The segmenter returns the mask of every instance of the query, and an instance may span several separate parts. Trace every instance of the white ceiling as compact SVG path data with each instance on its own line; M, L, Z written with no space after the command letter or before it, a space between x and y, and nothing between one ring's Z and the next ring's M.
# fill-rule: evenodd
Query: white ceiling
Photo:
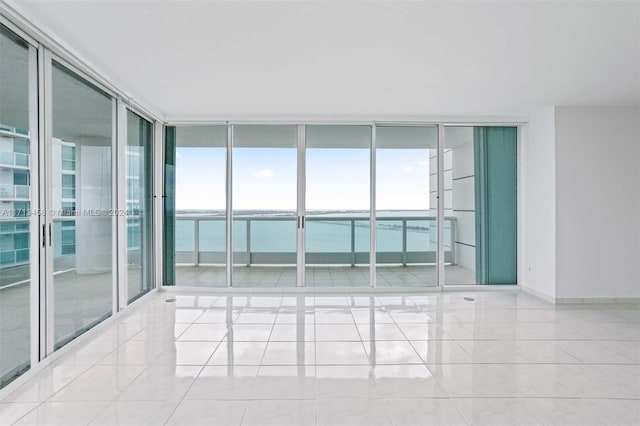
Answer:
M140 101L166 114L167 118L342 115L393 116L408 115L524 116L546 105L640 105L640 1L572 2L479 2L349 2L89 1L8 0L41 28L51 31Z

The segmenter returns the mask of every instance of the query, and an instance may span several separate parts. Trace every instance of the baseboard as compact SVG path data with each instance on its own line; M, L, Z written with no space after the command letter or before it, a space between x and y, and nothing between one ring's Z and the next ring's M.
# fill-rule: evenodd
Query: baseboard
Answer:
M557 302L556 298L554 296L550 296L546 294L525 286L520 286L521 291L543 300L552 304L556 304Z
M640 298L556 298L556 304L636 304L640 303Z
M563 304L636 304L640 303L640 298L603 298L599 297L587 298L562 298L551 296L527 287L521 286L521 290L524 292L532 295L550 303L558 305Z
M494 285L445 285L442 290L444 292L516 292L520 291L521 287L516 284L499 284Z

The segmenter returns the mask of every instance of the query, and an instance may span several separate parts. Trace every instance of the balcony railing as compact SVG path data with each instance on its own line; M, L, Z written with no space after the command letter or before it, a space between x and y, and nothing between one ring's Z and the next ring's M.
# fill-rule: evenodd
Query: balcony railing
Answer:
M0 288L9 283L10 284L17 281L22 281L28 278L29 246L14 247L14 236L19 236L29 238L29 228L30 220L25 218L4 217L0 219L0 239L6 242L0 250L0 270L8 268L14 268L14 272L5 277L4 274L0 274Z
M29 185L0 185L0 199L9 200L30 200L29 191Z
M19 153L17 152L0 150L0 165L25 168L29 168L30 162L30 158L29 154Z
M253 216L249 217L234 217L233 222L233 265L294 265L296 261L296 217ZM365 217L322 216L318 217L306 216L306 248L305 259L307 264L359 265L369 263L370 241L369 219ZM408 216L404 217L380 217L376 219L376 264L433 264L437 262L436 218L431 216ZM176 220L176 263L189 265L210 264L222 264L226 263L225 246L225 216L207 216L177 215ZM445 217L445 263L455 264L455 218Z

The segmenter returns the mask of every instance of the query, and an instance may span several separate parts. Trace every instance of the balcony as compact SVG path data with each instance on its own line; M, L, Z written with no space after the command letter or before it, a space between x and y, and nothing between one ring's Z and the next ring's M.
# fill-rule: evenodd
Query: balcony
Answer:
M365 287L370 285L369 268L370 232L369 219L364 216L334 216L306 217L306 287ZM233 222L233 241L234 287L295 287L296 275L296 216L235 216ZM376 218L377 242L376 266L377 287L413 287L436 286L437 270L436 218L432 216L396 216ZM177 215L176 220L176 285L222 287L226 286L225 216L201 215ZM446 272L457 277L456 281L475 283L474 272L456 265L455 240L456 218L446 216L444 241Z
M30 198L30 187L27 185L0 185L0 200L13 201L13 200L24 201L28 201Z
M0 166L8 166L12 168L16 168L29 169L30 165L30 155L11 151L6 151L0 150Z

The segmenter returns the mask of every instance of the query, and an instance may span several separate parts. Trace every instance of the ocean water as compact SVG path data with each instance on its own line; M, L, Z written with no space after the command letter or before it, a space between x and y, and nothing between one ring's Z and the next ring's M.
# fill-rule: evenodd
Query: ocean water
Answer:
M247 251L248 243L252 252L296 253L296 219L270 218L264 216L259 219L247 220L243 218L233 220L233 247L236 252ZM368 219L342 220L332 214L332 218L306 218L306 252L327 253L351 252L352 221L356 252L368 252L370 243L370 228ZM407 252L423 252L436 250L436 219L407 219ZM223 216L215 219L198 219L200 252L225 252L225 222ZM402 252L402 220L382 219L378 217L376 233L377 252ZM184 219L176 219L176 251L194 251L195 239L195 222L194 218ZM450 246L451 238L449 229L445 229L445 247ZM445 228L450 228L450 223L445 222ZM247 234L251 235L248 242Z

